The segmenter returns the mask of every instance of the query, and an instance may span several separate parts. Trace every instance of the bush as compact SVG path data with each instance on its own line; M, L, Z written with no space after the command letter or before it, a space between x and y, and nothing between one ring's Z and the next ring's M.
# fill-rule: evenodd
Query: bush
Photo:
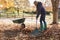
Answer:
M45 14L50 15L50 12L48 11L45 12L47 13Z
M32 11L33 12L28 12L24 11L22 12L24 13L33 14L31 13L36 14L36 12Z
M31 14L33 14L31 13L36 14L36 11L29 12L23 11L23 13ZM46 14L49 15L50 15L51 12L52 14L52 11L46 11Z

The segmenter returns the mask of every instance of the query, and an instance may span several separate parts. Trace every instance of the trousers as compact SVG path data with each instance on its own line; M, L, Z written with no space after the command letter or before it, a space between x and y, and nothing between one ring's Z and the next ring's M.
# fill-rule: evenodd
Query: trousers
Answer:
M40 31L46 30L47 29L47 25L45 20L45 16L41 16L40 19Z

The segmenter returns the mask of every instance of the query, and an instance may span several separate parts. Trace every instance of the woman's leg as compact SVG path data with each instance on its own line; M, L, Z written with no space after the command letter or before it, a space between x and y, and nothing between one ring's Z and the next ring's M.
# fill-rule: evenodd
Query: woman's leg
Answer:
M44 30L48 29L47 28L47 25L45 20L43 20L44 24Z
M45 31L47 29L47 25L45 19L45 15L43 18L44 28Z
M43 29L42 17L40 19L40 30L42 33Z

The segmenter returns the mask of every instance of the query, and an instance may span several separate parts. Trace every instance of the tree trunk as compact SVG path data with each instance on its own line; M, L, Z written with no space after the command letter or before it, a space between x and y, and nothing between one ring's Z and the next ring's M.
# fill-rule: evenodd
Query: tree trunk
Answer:
M59 0L51 0L52 4L52 9L53 7L52 11L53 9L53 24L57 24L58 22L58 10Z
M55 12L54 10L53 15L53 24L57 24L58 22L58 12Z

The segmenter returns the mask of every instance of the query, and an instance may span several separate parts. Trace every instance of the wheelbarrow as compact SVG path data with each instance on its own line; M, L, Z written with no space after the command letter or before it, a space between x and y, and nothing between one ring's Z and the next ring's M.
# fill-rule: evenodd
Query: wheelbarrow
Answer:
M25 23L24 25L25 19L26 18L23 18L19 19L13 20L13 23L16 23L21 24L22 27L25 28Z
M18 24L23 23L24 23L25 19L26 18L23 18L19 19L13 20L14 23L20 23Z

